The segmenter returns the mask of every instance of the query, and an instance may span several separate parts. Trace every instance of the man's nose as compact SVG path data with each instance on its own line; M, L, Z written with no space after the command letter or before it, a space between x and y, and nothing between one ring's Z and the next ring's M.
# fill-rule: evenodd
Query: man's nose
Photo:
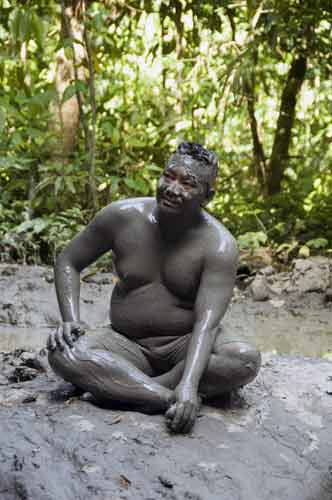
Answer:
M180 183L176 180L174 180L168 187L167 191L175 195L180 195L182 192L182 187Z

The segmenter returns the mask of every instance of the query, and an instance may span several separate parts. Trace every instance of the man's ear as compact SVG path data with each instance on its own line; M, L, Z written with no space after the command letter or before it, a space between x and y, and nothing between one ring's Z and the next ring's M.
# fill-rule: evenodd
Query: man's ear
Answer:
M215 190L213 188L209 187L208 186L207 193L205 199L202 204L202 206L205 206L211 201L215 194Z
M215 190L214 189L209 187L208 190L207 197L209 203L213 198L215 194Z

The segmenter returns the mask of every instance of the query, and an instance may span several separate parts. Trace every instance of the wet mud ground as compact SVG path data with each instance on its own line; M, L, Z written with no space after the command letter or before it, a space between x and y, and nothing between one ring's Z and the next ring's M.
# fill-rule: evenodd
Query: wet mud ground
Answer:
M72 394L67 386L59 387L59 380L48 368L45 356L36 354L44 345L47 334L59 319L51 270L47 268L0 265L0 356L0 500L71 500L163 499L222 500L332 500L332 362L327 358L332 347L332 309L328 294L328 284L321 282L311 290L297 274L277 276L266 280L269 292L263 301L248 290L237 289L225 322L227 327L255 341L264 351L262 369L256 381L229 398L203 406L194 430L189 436L172 435L166 429L162 416L151 416L110 408L101 408ZM90 276L82 285L81 294L82 317L91 325L106 325L108 320L107 309L113 277L108 274Z

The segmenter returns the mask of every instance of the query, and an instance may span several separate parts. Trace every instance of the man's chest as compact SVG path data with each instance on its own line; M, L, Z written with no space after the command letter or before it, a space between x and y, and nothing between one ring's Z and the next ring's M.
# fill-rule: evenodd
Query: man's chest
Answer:
M114 250L115 266L120 279L127 289L134 289L152 282L160 282L173 294L183 299L194 300L198 289L202 267L203 253L200 242L192 238L184 239L178 242L165 242L159 235L152 232L143 232L134 235L123 232L119 238Z

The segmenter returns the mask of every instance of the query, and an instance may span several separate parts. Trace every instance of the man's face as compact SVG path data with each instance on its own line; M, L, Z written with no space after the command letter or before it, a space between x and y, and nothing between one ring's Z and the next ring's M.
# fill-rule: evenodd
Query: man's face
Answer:
M206 201L207 189L207 185L198 174L199 170L199 166L193 161L189 161L185 159L173 160L170 165L166 167L159 180L157 190L157 201L159 209L163 211L176 214L199 209L203 202Z

